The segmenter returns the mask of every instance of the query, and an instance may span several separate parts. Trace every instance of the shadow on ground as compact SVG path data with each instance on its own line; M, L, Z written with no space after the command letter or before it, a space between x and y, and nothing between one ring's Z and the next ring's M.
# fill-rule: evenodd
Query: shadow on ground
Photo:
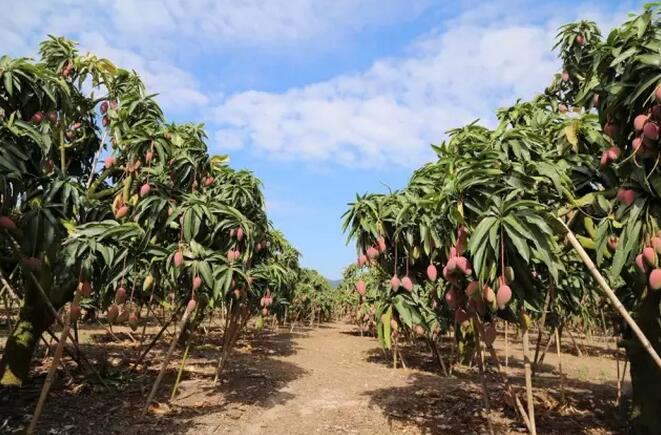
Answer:
M410 352L409 365L416 369L408 378L408 385L403 387L378 389L366 393L372 406L379 407L387 417L393 432L403 432L408 425L418 427L422 433L488 433L487 420L483 411L483 398L480 380L477 368L457 367L451 377L443 377L426 371L435 364L431 357L425 358ZM574 379L566 379L564 401L557 376L550 374L541 374L534 379L534 395L537 432L547 434L581 434L585 433L606 434L628 434L626 404L618 408L613 405L616 388L614 382L592 382ZM492 369L486 375L492 423L496 433L527 433L526 427L512 406L508 405L508 396L500 376ZM522 370L516 370L520 363L515 361L509 368L514 375L508 379L525 405L525 390ZM382 361L383 354L378 350L367 356L368 360L391 365L391 360Z
M285 388L292 381L304 375L305 371L296 365L276 358L294 354L297 350L293 339L305 333L299 328L297 332L261 330L246 330L239 340L218 385L212 384L222 336L218 329L209 329L207 335L195 337L175 398L170 400L184 349L177 348L155 399L159 403L143 416L146 399L160 369L162 359L170 340L162 340L149 355L145 365L129 376L126 367L139 353L138 341L132 342L124 332L114 332L120 341L105 336L105 332L94 331L91 335L94 344L81 346L82 351L92 360L110 389L107 389L83 367L77 367L73 360L66 359L67 373L60 369L41 419L38 433L115 434L182 434L194 428L196 416L218 412L241 413L243 408L255 406L267 409L285 402L293 397ZM22 389L0 390L0 433L20 433L29 422L50 362L49 358L35 368L30 386ZM145 336L144 343L148 343L157 330ZM37 354L43 356L44 349L40 349Z

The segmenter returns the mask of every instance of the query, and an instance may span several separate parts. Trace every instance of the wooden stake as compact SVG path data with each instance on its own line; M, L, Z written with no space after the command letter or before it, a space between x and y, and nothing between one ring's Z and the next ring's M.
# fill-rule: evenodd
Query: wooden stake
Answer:
M617 407L620 403L621 397L621 390L624 379L626 375L628 360L625 359L624 366L621 374L620 376L619 369L619 358L617 358L618 375L617 388L617 396L615 404Z
M176 317L181 309L185 306L181 304L173 313L169 320L163 325L161 329L157 334L152 340L145 350L144 350L135 363L133 363L130 372L134 371L136 367L140 365L145 357L153 347L167 328L170 324Z
M179 326L178 331L175 335L165 356L163 361L161 370L155 382L149 395L145 406L143 410L142 415L146 414L157 392L159 386L165 374L168 365L175 347L178 341L181 334L185 327L190 314L191 314L188 309L186 309L182 318Z
M50 341L51 342L47 343L42 333L42 338L47 346L47 349L50 349L54 340L57 344L60 341L54 333L48 327L45 332L50 336ZM76 355L68 349L65 343L63 350L72 360L74 362L79 366L81 366L81 361L76 359ZM48 354L48 350L44 356L44 360Z
M59 364L64 349L64 345L69 334L70 323L71 321L70 314L65 316L64 324L57 347L46 378L36 407L26 434L30 435L34 433L39 418L43 410L44 405L46 401L49 390L55 378L57 368ZM76 290L72 304L73 305L78 305L81 297L80 289Z
M393 359L393 369L395 369L397 368L397 364L398 344L398 337L396 334L394 340Z
M521 309L521 323L523 347L523 351L525 374L525 379L528 410L528 416L530 424L530 435L536 435L536 427L535 422L532 379L530 355L529 354L529 332L526 318L525 309Z
M181 378L185 365L185 363L187 359L189 350L191 343L192 339L191 341L190 337L187 345L180 365L175 383L171 394L170 401L174 400Z
M523 420L525 425L529 432L531 431L530 424L526 410L518 396L508 381L507 374L505 374L501 366L494 348L490 345L486 347L490 354L492 361L496 367L501 379L505 386L507 393L515 400L516 409Z
M587 344L591 344L591 341L586 330L582 324L579 328L581 329L577 328L581 335L582 336L579 336L584 354L589 357L589 349L587 345Z
M505 367L507 371L509 367L509 347L508 330L508 326L509 322L505 321Z
M403 354L401 348L398 347L398 352L400 363L401 361L402 368L406 370L407 368L406 362L403 356Z
M555 344L558 361L558 368L560 377L561 399L561 403L564 404L565 402L564 373L563 375L562 363L561 350L559 333L556 327L554 332L555 336Z
M558 328L556 326L552 332L547 342L543 351L542 352L538 362L537 361L537 365L541 367L544 361L546 353L547 353L550 346L555 340L555 333Z
M553 287L551 286L546 293L544 305L542 314L538 328L539 329L537 339L533 361L532 376L534 377L536 371L538 366L538 360L541 343L545 325L546 320L547 312L549 308L553 293Z
M229 317L229 322L225 330L223 340L223 347L218 362L215 376L213 382L215 386L218 382L222 373L227 360L240 333L248 319L248 307L242 302L235 306L232 301ZM243 301L245 301L245 296L242 295Z
M589 256L583 248L567 225L560 219L557 220L567 229L567 238L576 251L583 262L590 271L593 276L607 296L620 315L624 318L628 325L634 332L643 347L653 359L658 367L661 368L661 359L645 335L637 324L627 311L596 267Z
M570 328L567 328L568 335L569 335L572 342L577 352L577 354L580 358L581 357L583 356L581 351L575 338Z
M482 328L478 328L478 320L474 316L472 320L476 338L476 344L478 352L477 360L480 379L482 387L482 392L483 404L488 427L490 434L495 434L491 420L491 416L486 379L483 363L482 342L484 338L481 333Z
M619 403L621 395L620 371L620 368L619 353L616 348L615 358L616 362L616 371L617 391L615 403L616 407Z
M445 365L437 345L436 341L432 338L428 339L428 343L438 362L442 370L443 375L448 378L448 372Z
M608 343L608 338L607 327L606 323L603 309L600 310L600 315L602 323L603 335L603 339L605 343Z

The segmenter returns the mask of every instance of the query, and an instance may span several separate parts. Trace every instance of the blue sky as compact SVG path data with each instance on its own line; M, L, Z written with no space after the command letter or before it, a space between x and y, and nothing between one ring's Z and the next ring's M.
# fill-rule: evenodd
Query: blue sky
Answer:
M35 56L37 44L49 33L67 36L80 41L81 50L107 57L118 65L136 69L159 98L170 120L206 123L211 153L229 153L233 167L250 169L263 180L270 218L303 254L302 264L317 269L329 278L339 278L344 267L355 258L355 248L345 245L340 218L355 194L404 187L412 170L434 157L428 144L441 142L445 130L479 118L489 126L495 108L512 103L517 97L528 98L543 89L560 65L550 51L558 25L583 18L596 20L604 30L625 20L627 12L639 10L643 2L623 1L516 1L346 0L88 1L58 0L46 2L0 0L6 18L0 31L0 54Z

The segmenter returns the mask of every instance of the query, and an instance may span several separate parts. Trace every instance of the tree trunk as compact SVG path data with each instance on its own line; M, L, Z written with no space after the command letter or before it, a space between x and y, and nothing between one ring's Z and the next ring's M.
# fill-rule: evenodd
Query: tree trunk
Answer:
M224 331L223 340L223 344L220 356L217 365L216 372L213 383L217 384L223 372L232 350L238 338L241 331L245 326L249 318L249 311L244 299L239 303L233 304L228 314L229 318Z
M661 371L649 354L635 337L631 336L631 330L627 329L625 339L627 356L630 362L630 373L633 390L633 398L632 419L637 434L661 434L661 381ZM661 353L661 325L659 321L661 297L661 292L648 290L645 298L641 301L635 314L636 321L645 335L652 344L657 353Z
M623 344L630 362L630 371L633 389L633 405L632 418L635 429L640 434L656 434L661 433L661 415L658 411L661 407L661 358L658 353L661 349L661 323L659 325L661 292L651 290L647 288L636 310L634 320L615 294L566 224L560 220L559 221L567 230L567 237L570 242L620 315L625 319L628 328Z
M442 357L439 350L435 339L433 338L427 338L426 340L429 347L434 356L435 356L443 375L448 378L448 372L445 365Z
M41 299L40 295L34 291L26 291L26 296L19 313L19 318L7 341L0 365L0 385L11 386L21 386L27 380L33 353L41 336L54 320L52 313Z
M457 361L461 364L470 364L476 351L475 343L476 339L474 331L470 322L464 322L464 325L458 324L455 330L455 338L457 349Z
M0 364L0 385L11 386L21 386L27 380L33 354L41 336L55 319L55 311L62 307L67 302L72 300L78 279L63 282L57 287L53 287L53 278L49 267L44 265L38 273L24 272L24 295L18 319L11 334L8 338ZM43 297L49 298L48 303Z
M483 404L489 432L492 435L495 433L491 419L491 413L488 392L487 383L484 370L484 365L482 347L482 342L484 338L482 329L482 334L480 334L480 330L477 319L474 315L472 322L473 328L476 333L476 347L479 354L477 360L482 391Z

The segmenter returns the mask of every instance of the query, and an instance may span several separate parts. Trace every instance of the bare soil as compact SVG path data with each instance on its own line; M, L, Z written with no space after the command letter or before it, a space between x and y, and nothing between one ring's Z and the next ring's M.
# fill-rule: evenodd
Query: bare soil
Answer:
M249 328L241 338L219 385L214 386L212 380L220 339L219 331L213 327L194 339L176 398L169 400L184 350L178 349L160 389L157 405L142 415L146 397L157 374L168 340L163 340L149 356L147 365L139 367L131 377L126 374L127 364L140 354L139 333L131 340L127 329L115 328L114 337L101 328L89 326L80 331L83 351L95 361L110 389L105 389L86 369L77 367L71 359L66 360L67 371L60 370L40 422L39 434L204 434L221 433L244 434L386 434L475 434L488 433L477 368L455 367L452 377L444 377L422 340L402 346L407 368L392 369L392 357L380 349L374 337L361 336L350 325L335 323L312 328L290 327L259 331ZM579 340L584 356L578 357L570 339L563 339L562 365L566 375L564 403L561 394L556 354L547 354L541 371L534 379L538 434L618 434L627 432L628 374L625 381L623 405L616 406L616 365L614 344L598 340ZM37 353L38 362L31 385L20 390L0 390L0 433L20 433L28 423L51 360L43 346ZM527 433L523 423L506 401L503 385L493 366L488 364L487 382L492 419L496 433L511 434ZM510 340L507 375L521 398L525 401L520 340ZM499 358L504 365L503 335L496 340ZM154 324L148 328L145 342L159 330ZM450 340L441 347L444 355L450 355ZM532 349L537 335L532 334Z

